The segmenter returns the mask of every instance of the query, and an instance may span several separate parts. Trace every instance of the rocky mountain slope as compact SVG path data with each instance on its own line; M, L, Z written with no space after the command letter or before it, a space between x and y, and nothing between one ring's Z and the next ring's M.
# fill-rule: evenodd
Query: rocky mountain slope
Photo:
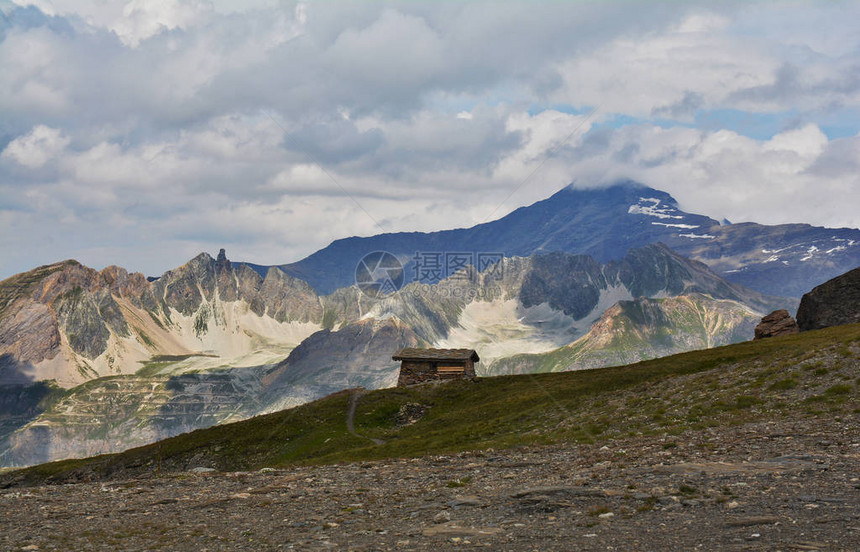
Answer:
M263 278L244 265L233 266L222 253L217 260L203 253L177 269L150 283L140 274L130 274L117 266L98 271L68 260L7 279L0 284L0 379L5 384L53 380L63 387L71 387L99 376L133 373L154 355L190 356L203 354L216 355L232 367L262 363L252 354L263 349L277 360L322 325L323 309L315 292L306 284L274 269Z
M404 347L413 347L423 343L409 326L395 318L376 319L368 318L347 324L336 331L325 329L310 336L297 347L265 377L265 392L261 398L268 411L294 406L345 389L359 387L374 389L393 387L397 382L399 364L391 359L392 353Z
M0 465L27 465L62 458L76 458L112 452L146 444L203 427L245 419L260 411L256 399L262 387L259 374L250 369L237 368L228 372L201 374L188 373L169 377L113 376L96 379L58 396L39 413L7 434L6 446L0 448Z
M805 224L763 225L754 223L724 224L704 216L683 212L669 194L631 182L622 182L606 188L583 190L567 187L547 199L519 209L498 220L468 228L426 233L392 233L342 239L300 261L280 266L286 272L306 281L323 294L353 284L355 266L363 256L374 251L388 251L403 260L408 278L414 273L416 252L450 252L499 253L509 257L556 251L590 255L600 262L621 258L631 248L662 242L683 255L704 262L729 280L771 295L799 297L814 286L860 264L860 230L815 227ZM263 274L268 268L252 265Z

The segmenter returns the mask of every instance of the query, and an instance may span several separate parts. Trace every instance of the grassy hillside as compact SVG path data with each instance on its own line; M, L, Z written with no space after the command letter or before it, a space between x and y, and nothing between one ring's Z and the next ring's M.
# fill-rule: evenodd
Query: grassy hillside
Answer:
M369 392L359 398L355 418L357 437L347 432L346 417L352 392L342 392L300 407L228 425L200 430L119 454L45 464L0 477L0 485L15 481L68 480L96 477L124 477L136 474L184 470L197 466L209 466L223 470L246 470L309 463L327 463L551 443L608 441L614 438L642 434L678 434L686 430L742 424L753 421L825 416L832 417L860 414L860 324L765 340L744 343L672 356L622 367L564 373L511 376ZM398 425L398 413L407 404L422 405L426 413L414 424ZM374 444L368 437L385 440L383 445Z

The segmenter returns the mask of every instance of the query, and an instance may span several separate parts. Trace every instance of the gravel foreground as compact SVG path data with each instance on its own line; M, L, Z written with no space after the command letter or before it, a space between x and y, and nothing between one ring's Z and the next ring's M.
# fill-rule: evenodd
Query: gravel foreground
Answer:
M860 550L860 417L749 425L719 430L692 431L676 436L631 438L598 445L573 445L501 451L490 450L425 458L271 470L248 473L219 473L202 466L187 472L123 480L7 489L0 491L0 547L4 550L165 550L196 551L249 550L445 550L479 548L502 550Z

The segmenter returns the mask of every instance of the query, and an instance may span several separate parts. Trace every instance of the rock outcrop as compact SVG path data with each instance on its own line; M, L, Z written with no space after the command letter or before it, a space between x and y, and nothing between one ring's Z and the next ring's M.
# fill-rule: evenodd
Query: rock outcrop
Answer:
M756 327L754 331L754 339L761 339L779 336L799 333L798 323L792 318L787 310L782 309L774 311L762 318L760 323Z
M824 328L832 326L856 323L860 323L860 266L844 274L830 280L816 287L808 293L804 294L797 312L797 321L800 331L805 331Z

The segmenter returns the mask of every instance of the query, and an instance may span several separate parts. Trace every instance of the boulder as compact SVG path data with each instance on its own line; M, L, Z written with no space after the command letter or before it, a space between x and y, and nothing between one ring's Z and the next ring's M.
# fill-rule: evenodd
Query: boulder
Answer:
M779 336L799 333L798 323L792 318L787 310L781 309L773 312L762 318L760 323L755 327L754 334L754 339L761 339Z
M832 326L856 323L860 323L860 266L848 272L830 280L816 287L802 297L797 313L797 322L801 331L805 331L824 328Z

